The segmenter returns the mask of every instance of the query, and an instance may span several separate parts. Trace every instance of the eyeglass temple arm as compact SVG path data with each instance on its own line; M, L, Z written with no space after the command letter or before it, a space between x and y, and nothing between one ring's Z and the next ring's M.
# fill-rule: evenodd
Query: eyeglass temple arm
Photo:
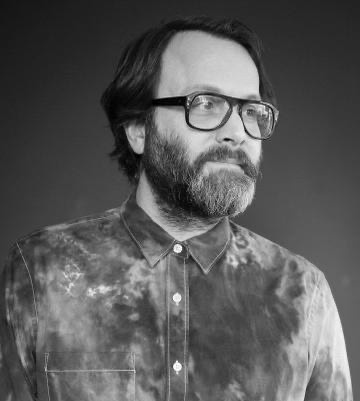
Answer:
M181 96L183 97L170 97L155 99L152 100L152 104L162 106L160 105L167 106L176 105L183 106L186 104L187 98L186 96Z

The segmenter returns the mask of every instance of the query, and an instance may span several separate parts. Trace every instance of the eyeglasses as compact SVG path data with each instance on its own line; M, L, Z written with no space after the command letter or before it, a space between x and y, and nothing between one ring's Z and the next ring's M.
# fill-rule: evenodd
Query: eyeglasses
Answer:
M185 109L185 119L188 126L201 131L213 131L225 125L232 113L234 106L237 106L237 111L243 123L245 131L251 138L262 140L268 139L273 134L278 118L279 112L272 104L261 101L237 98L210 92L196 92L186 96L161 98L152 100L152 106L183 106Z

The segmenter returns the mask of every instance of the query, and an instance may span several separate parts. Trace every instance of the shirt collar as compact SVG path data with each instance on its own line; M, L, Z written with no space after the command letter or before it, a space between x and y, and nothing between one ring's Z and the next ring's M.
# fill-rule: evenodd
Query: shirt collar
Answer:
M205 273L208 273L216 262L223 254L229 244L231 231L229 221L227 217L224 218L212 228L206 232L198 236L193 237L183 242L178 241L169 234L157 224L147 215L143 209L139 207L136 201L135 190L124 203L121 209L121 217L130 235L134 240L151 267L153 267L169 252L176 243L182 244Z

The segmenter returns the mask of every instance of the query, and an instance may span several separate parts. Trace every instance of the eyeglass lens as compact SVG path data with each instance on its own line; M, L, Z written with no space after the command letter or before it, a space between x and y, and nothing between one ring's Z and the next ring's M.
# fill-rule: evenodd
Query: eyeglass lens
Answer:
M200 94L195 96L190 105L189 112L189 123L193 126L200 129L216 129L230 113L231 108L231 104L224 98L212 95ZM274 120L273 112L269 106L263 104L253 103L250 101L241 106L241 116L247 131L253 136L259 138L266 138L271 134L273 126Z

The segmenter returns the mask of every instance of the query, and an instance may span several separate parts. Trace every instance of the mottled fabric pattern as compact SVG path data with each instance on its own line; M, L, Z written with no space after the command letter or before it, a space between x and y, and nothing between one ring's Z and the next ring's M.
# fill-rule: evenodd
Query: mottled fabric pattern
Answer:
M352 401L350 377L342 328L334 301L323 273L303 258L257 235L225 218L207 233L179 243L158 226L137 206L134 193L122 206L104 213L40 230L15 242L2 272L0 298L1 318L0 401L252 401Z

